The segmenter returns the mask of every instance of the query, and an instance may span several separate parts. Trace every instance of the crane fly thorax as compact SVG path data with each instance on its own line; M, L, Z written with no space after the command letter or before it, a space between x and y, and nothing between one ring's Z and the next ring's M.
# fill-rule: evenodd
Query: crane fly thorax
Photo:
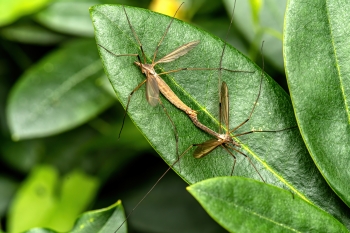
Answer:
M221 134L218 136L218 140L224 141L228 141L226 142L230 141L230 139L229 135L225 134Z
M226 133L227 134L221 134L218 136L218 140L224 143L232 144L234 146L241 147L239 143L234 140L230 135Z
M139 67L140 67L142 73L146 74L147 75L155 75L156 73L153 66L150 64L143 64L139 62L134 61L136 62L133 62Z

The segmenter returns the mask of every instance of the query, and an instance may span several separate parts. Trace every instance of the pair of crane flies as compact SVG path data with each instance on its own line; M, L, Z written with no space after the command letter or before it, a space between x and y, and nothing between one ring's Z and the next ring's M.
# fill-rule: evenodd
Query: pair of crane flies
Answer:
M176 14L182 5L182 3L175 13L173 17L156 47L151 64L147 64L146 57L141 43L132 25L124 7L123 8L129 27L134 37L138 44L142 54L143 62L141 60L139 54L120 54L118 55L112 52L102 45L98 44L101 48L116 57L127 56L136 56L138 61L133 62L141 69L141 73L145 74L146 78L134 88L128 97L125 113L123 117L122 126L118 136L119 139L123 128L123 127L130 102L132 96L140 87L146 83L146 99L151 106L155 106L159 103L162 107L167 117L171 123L175 132L176 148L176 153L178 157L178 136L176 127L166 110L159 97L159 91L175 106L186 113L197 126L199 124L196 116L196 112L183 103L164 81L160 76L166 74L173 73L185 70L225 70L231 72L236 72L255 73L248 71L233 70L222 68L181 68L164 72L158 74L155 70L154 67L158 64L171 62L186 54L198 45L201 42L198 40L187 43L177 48L176 49L160 59L156 61L156 57L159 49L164 39L167 34ZM209 130L207 127L199 127L201 128Z
M124 125L125 118L132 95L146 82L146 99L151 106L155 106L159 103L165 112L174 129L176 141L176 150L178 156L178 139L176 127L159 98L159 91L174 105L181 110L185 112L196 126L216 138L212 139L200 144L194 144L187 148L167 170L163 174L132 210L123 222L115 232L117 232L137 207L172 167L193 147L197 147L193 154L195 158L201 158L207 155L217 148L222 146L234 159L234 163L232 167L231 174L232 176L236 162L236 158L232 151L239 153L249 160L249 162L254 168L263 182L265 181L249 157L234 147L240 147L240 144L232 138L258 132L278 132L290 129L295 127L279 130L249 131L231 136L231 134L249 121L255 109L261 93L263 74L261 76L258 96L247 119L231 130L229 127L229 94L227 84L222 81L221 90L219 95L220 105L220 122L219 133L210 129L198 121L197 117L197 113L181 101L159 75L167 74L184 70L219 70L219 85L221 81L221 71L224 70L235 72L243 72L252 73L254 72L233 70L222 68L222 61L226 46L225 42L221 55L219 68L182 68L157 74L153 67L157 64L171 62L184 55L198 45L199 41L193 41L179 47L172 52L155 62L158 50L172 23L176 14L174 16L167 27L165 32L159 42L153 55L152 64L147 64L142 45L136 33L131 24L128 16L124 7L123 8L129 26L140 48L144 62L142 63L139 54L126 54L116 55L102 45L98 45L109 53L117 57L122 56L135 56L139 60L134 62L141 70L147 78L139 84L129 95L123 120ZM221 134L221 122L224 122L226 129L226 133ZM230 26L232 25L233 17L232 15ZM263 71L264 69L264 59L263 61ZM120 138L122 127L119 134ZM235 8L235 3L234 5L233 13ZM227 34L230 30L229 27Z

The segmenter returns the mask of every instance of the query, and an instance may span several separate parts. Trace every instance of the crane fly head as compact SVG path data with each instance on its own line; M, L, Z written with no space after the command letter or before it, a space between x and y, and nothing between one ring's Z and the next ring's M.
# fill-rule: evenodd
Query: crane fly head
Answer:
M150 64L144 64L137 61L135 61L134 64L135 64L139 67L140 67L142 73L151 75L155 75L156 73L152 65Z
M241 145L233 139L230 135L231 134L226 133L224 134L220 134L219 139L221 141L226 144L232 144L232 145L237 147L241 147Z

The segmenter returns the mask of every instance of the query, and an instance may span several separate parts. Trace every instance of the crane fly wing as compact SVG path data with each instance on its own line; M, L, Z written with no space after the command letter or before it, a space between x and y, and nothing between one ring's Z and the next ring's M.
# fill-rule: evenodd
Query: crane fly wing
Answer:
M208 154L221 144L223 143L221 142L216 139L211 139L201 144L197 145L197 147L195 151L194 152L193 156L196 158L201 158L207 155Z
M228 88L226 83L224 82L222 82L221 91L221 118L223 118L219 120L222 122L224 122L226 129L229 130L229 101Z
M200 41L199 40L197 41L193 41L183 45L179 47L172 52L168 54L156 62L155 64L161 63L165 63L173 61L189 52L191 50L198 45Z
M151 106L155 106L158 104L159 98L159 89L156 78L154 76L150 75L149 75L147 79L148 79L146 83L146 98L148 102Z

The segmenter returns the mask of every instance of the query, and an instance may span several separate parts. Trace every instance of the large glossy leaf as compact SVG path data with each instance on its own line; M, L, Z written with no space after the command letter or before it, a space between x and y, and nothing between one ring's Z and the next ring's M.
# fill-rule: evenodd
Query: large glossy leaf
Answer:
M97 233L95 232L104 233L109 233L114 231L121 223L125 219L123 206L121 205L121 201L118 202L106 208L87 212L81 215L77 220L72 230L68 231L70 233ZM57 233L57 232L49 229L39 228L35 228L24 232L27 233ZM123 233L127 232L126 228L126 224L117 232Z
M301 198L292 194L286 190L249 179L240 177L221 177L210 179L200 182L188 187L188 190L211 216L226 229L230 232L309 232L348 232L347 228L329 214L312 205Z
M350 226L349 218L346 214L348 210L342 201L338 199L318 172L307 152L297 128L277 133L256 133L240 137L239 140L242 144L242 151L250 156L260 173L268 183L287 188L304 199L333 214L344 223ZM218 129L218 71L182 71L169 76L164 76L164 79L179 97L183 101L192 108L198 111L200 121L213 129ZM160 66L159 70L168 70L184 67L218 67L223 41L203 31L175 19L159 50L159 59L181 45L196 40L201 40L200 44L186 55L171 63ZM228 83L230 98L230 119L232 128L246 119L258 95L261 70L254 64L236 50L228 46L223 61L223 66L232 69L255 71L255 74L223 72L222 79ZM150 107L145 98L145 88L141 87L133 96L129 108L129 115L159 154L170 164L176 160L176 146L173 129L161 107ZM251 120L237 131L244 132L253 129L262 129L266 130L281 129L296 125L291 104L288 95L268 76L264 75L261 96ZM101 5L91 8L91 15L95 29L97 42L116 54L130 54L140 52L131 32L121 6ZM196 159L191 156L193 149L186 155L174 169L178 174L190 184L212 177L230 175L234 159L224 150L219 148L202 159ZM100 52L106 72L121 102L125 106L130 92L145 78L134 64L136 57L115 57L100 47ZM148 58L152 57L153 52L171 18L141 9L125 7L131 22L142 43ZM163 102L176 126L179 136L179 151L183 151L194 143L202 143L211 137L195 127L184 113L178 110L162 97ZM237 163L233 175L250 177L260 180L259 176L247 159L237 153Z
M97 80L103 75L102 66L92 40L77 40L66 45L43 59L25 73L11 91L7 107L7 116L13 139L21 139L52 135L72 128L85 122L95 116L115 101L109 93L98 87Z
M329 1L322 0L310 2L303 2L290 0L287 7L284 49L287 77L295 112L302 134L303 138L312 157L320 171L331 187L346 204L350 207L349 170L350 162L349 158L350 144L349 111L349 102L348 97L350 93L349 73L350 43L348 32L350 28L348 21L350 17L350 2L341 0Z

